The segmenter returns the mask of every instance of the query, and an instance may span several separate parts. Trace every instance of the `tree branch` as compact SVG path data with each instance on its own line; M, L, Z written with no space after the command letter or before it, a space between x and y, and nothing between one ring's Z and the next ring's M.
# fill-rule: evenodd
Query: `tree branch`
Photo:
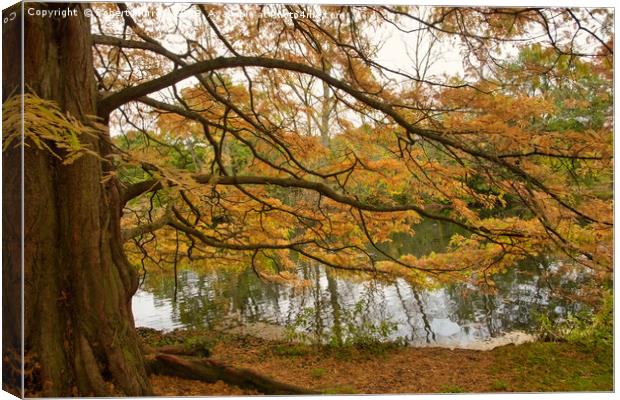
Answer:
M118 38L111 36L94 34L90 36L95 44L136 49L148 50L164 56L172 60L181 59L181 56L166 49L162 46L156 43L154 43L136 40L129 40Z
M162 182L158 179L151 179L144 181L140 182L130 185L125 188L121 194L121 207L124 207L127 203L129 201L139 196L144 193L150 192L162 189Z
M240 56L227 58L221 57L200 62L180 68L158 78L135 86L129 87L103 98L99 102L98 108L100 115L106 116L114 109L124 104L165 88L192 76L220 69L244 67L259 67L289 70L314 76L343 91L360 101L390 117L407 131L408 135L418 135L425 138L462 151L472 156L490 161L494 164L502 167L545 192L562 206L588 221L598 222L611 226L610 222L596 220L570 205L558 195L546 187L543 183L520 168L495 155L467 146L448 137L440 132L418 128L409 122L388 103L371 97L323 71L307 65L295 62L262 57L251 57Z
M125 242L136 237L141 236L147 233L155 232L170 223L172 216L168 210L162 217L155 221L124 230L122 232L122 237Z

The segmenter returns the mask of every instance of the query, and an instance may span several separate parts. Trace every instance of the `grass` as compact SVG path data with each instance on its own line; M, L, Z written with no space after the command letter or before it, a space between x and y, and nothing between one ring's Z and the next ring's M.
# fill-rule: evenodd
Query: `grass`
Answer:
M291 357L301 357L306 355L312 352L312 347L302 344L298 344L282 343L283 344L278 344L273 347L273 353L278 356Z
M537 342L516 346L507 346L494 350L494 364L490 371L497 377L492 386L494 390L501 391L613 391L613 370L611 350L602 348L594 349L573 343L561 343Z
M607 391L613 390L613 370L611 349L586 347L578 343L533 342L518 346L510 345L498 348L489 352L480 352L480 358L488 360L484 367L472 361L471 374L462 376L458 379L437 384L438 392L447 393L488 392L556 392ZM281 344L274 347L274 353L280 356L296 358L316 354L316 347L301 345ZM346 363L347 354L323 348L322 356L317 357L330 359L337 363ZM376 350L365 348L356 350L354 358L360 360L377 358ZM320 366L307 370L310 377L317 380L324 377L326 370ZM355 389L347 386L339 387L328 389L332 394L344 393L355 393ZM393 346L384 350L386 356L399 350ZM475 386L470 385L471 378L479 382Z
M442 385L440 389L441 394L442 393L466 393L467 391L466 389L461 387L457 385Z
M318 379L319 379L325 375L326 371L324 368L315 368L310 371L310 374L313 378Z
M495 380L492 384L492 386L495 391L502 392L507 391L508 387L508 385L505 381L498 379L499 380Z
M360 392L350 386L346 385L342 385L330 388L329 388L322 390L322 393L326 395L350 394L359 394Z

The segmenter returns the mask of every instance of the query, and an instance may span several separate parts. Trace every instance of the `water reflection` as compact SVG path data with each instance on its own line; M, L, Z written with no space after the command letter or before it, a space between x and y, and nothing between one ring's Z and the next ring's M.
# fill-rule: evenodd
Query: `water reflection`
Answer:
M291 325L303 309L313 309L313 327L320 331L328 331L339 338L342 330L342 313L362 301L365 307L364 317L376 323L387 320L395 322L398 326L391 338L403 338L413 345L446 345L458 347L500 336L507 332L531 330L535 325L536 313L555 314L560 317L579 311L581 304L569 303L554 295L557 289L574 290L587 278L583 275L549 274L560 268L558 264L539 259L525 261L518 267L494 278L497 290L492 294L470 284L453 284L434 290L416 288L400 278L389 282L352 280L336 274L330 269L316 265L299 265L298 274L314 284L301 290L286 285L262 282L250 269L239 271L223 269L213 272L180 271L178 275L179 288L175 299L174 277L170 275L148 275L133 301L136 325L168 330L179 328L220 326L224 324L263 322L283 326ZM417 253L440 249L447 244L450 235L436 235L396 241L388 250L396 255L401 252ZM445 229L440 224L436 229Z

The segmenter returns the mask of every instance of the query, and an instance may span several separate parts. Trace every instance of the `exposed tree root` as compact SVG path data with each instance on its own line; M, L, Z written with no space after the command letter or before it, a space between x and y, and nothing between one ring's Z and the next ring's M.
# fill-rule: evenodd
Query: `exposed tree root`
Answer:
M255 389L262 393L272 395L315 394L320 394L320 392L276 381L263 375L257 373L248 369L231 367L210 359L191 357L180 357L169 354L158 353L153 357L148 358L148 366L151 373L174 376L182 378L199 380L212 383L220 380L226 383L238 386L242 388Z
M183 345L165 345L161 346L151 349L153 353L161 353L177 355L193 356L197 356L206 357L209 355L209 351L205 349L201 349L200 351L188 347Z

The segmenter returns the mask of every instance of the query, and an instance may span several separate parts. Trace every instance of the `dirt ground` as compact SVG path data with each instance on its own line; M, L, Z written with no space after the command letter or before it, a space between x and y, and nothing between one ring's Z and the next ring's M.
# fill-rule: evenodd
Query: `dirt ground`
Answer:
M555 343L531 343L518 346L510 345L490 351L465 350L440 348L420 348L397 346L375 349L327 350L281 342L272 342L248 336L242 337L229 336L218 340L212 348L211 358L236 367L247 368L280 381L330 394L381 394L485 392L576 391L585 390L612 391L611 360L598 360L593 354L576 350L572 345ZM250 395L259 393L242 389L219 382L213 384L154 375L152 379L156 395L182 396L195 395Z
M151 378L154 394L158 396L231 396L254 395L260 394L258 392L239 388L235 386L228 385L221 381L214 383L209 383L198 381L166 376L153 375Z

